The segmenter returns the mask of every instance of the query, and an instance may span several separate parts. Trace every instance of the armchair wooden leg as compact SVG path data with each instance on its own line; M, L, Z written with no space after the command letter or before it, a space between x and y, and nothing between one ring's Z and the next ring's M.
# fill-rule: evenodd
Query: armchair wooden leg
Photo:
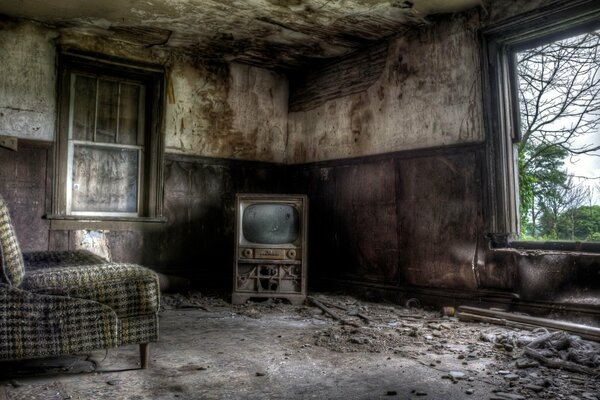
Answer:
M143 369L147 369L148 365L149 357L149 343L141 343L140 346L140 354L141 368Z

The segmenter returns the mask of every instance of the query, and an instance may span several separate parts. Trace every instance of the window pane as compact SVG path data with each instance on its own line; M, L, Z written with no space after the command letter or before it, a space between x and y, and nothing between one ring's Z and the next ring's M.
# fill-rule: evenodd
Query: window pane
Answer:
M99 79L98 98L98 116L96 136L96 142L115 143L117 130L118 106L118 94L119 84L116 82Z
M143 143L138 143L137 139L138 135L138 120L140 97L140 87L137 85L122 83L121 88L120 114L119 121L119 138L118 142L121 144L134 145L143 145Z
M92 141L94 136L95 111L96 99L96 79L80 75L73 75L75 79L73 105L73 124L72 129L73 135L73 139L78 140L87 140Z
M600 109L600 30L552 42L517 53L518 93L522 141L518 144L519 156L519 181L522 234L523 239L600 241L600 156L600 121L598 113Z
M92 146L76 145L74 149L73 159L71 208L73 212L99 212L132 213L137 213L139 149L117 149Z

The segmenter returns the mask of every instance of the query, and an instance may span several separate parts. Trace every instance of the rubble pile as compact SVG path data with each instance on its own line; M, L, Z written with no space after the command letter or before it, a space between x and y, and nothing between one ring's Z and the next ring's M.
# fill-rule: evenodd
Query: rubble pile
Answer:
M543 399L600 400L600 344L563 332L551 332L546 328L524 329L502 327L485 322L464 322L444 311L422 309L417 301L410 304L411 309L393 304L367 302L345 295L320 295L313 298L317 304L294 306L278 300L272 300L233 306L218 298L193 295L183 299L166 300L171 307L185 308L191 303L196 307L209 310L215 307L227 307L233 314L257 319L274 313L304 320L319 321L312 337L299 339L294 347L297 352L302 352L308 347L315 346L341 353L383 353L389 357L407 357L431 368L440 380L446 379L453 383L463 385L465 394L475 397L499 400ZM480 380L493 384L497 388L485 397L477 397L472 383Z

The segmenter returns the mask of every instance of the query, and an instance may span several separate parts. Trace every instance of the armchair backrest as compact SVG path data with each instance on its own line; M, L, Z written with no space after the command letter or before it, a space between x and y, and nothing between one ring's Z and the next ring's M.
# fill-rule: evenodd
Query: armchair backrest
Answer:
M25 273L23 257L9 214L8 206L4 199L0 195L0 281L16 287L20 286Z

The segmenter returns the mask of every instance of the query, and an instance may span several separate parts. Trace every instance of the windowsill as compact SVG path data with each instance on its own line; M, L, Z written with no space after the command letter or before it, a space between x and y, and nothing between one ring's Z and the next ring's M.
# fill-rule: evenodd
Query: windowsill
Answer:
M104 217L82 216L56 215L50 214L44 217L50 221L50 230L84 230L139 231L148 231L160 229L167 220L166 217Z
M574 252L581 253L579 252L592 253L600 253L600 242L588 242L566 241L512 241L506 246L497 247L497 249L531 250L565 252Z

